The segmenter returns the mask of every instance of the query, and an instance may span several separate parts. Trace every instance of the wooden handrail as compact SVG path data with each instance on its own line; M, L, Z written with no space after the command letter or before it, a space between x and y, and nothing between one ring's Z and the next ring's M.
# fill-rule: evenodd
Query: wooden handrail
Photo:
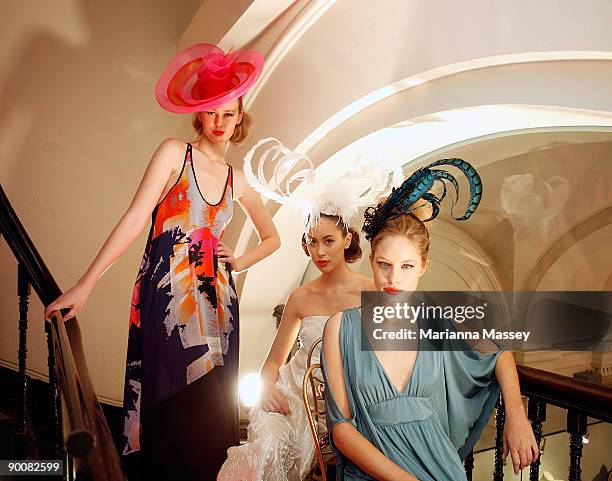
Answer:
M51 275L49 271L23 226L0 185L0 232L5 239L14 256L20 265L24 268L28 275L30 283L40 299L43 305L47 305L61 294L61 290Z
M518 371L522 395L535 396L549 404L568 409L576 409L583 412L589 416L608 422L612 422L612 387L596 384L525 366L518 365Z
M59 388L65 406L70 406L70 409L66 408L62 417L64 424L64 437L66 449L70 455L80 457L87 455L95 445L95 435L88 427L92 423L86 418L87 408L84 394L81 388L81 384L72 352L70 348L70 343L66 329L61 319L59 311L55 311L51 321L52 335L56 369Z
M67 451L74 456L74 463L78 476L97 481L125 480L118 454L100 405L90 380L83 348L79 325L75 317L63 324L56 316L51 328L53 348L56 360L56 367L62 399L63 423L68 422L67 427L68 432L64 433ZM45 307L62 293L20 221L0 185L0 232L5 239L15 258L27 274L29 281Z

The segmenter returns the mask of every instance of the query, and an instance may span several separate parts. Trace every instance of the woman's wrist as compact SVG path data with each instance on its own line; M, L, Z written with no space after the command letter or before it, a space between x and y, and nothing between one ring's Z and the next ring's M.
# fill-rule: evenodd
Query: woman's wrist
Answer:
M521 399L519 398L520 402L508 403L504 403L504 413L506 418L509 419L518 417L527 416Z
M76 286L78 286L78 287L86 290L88 294L92 291L95 285L96 281L94 280L88 279L87 277L83 277L77 282Z
M244 265L244 256L240 256L240 257L235 258L234 265L234 272L239 273L247 269L247 266Z
M278 379L279 371L278 367L274 366L270 364L265 364L262 368L260 372L260 377L264 388L276 386L275 385Z

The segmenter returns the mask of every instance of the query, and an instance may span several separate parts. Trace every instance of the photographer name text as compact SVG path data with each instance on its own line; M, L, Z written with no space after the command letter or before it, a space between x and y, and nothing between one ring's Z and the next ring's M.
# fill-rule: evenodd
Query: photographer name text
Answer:
M385 330L381 328L372 330L373 338L377 340L417 340L417 333L419 339L442 340L455 340L459 339L470 340L520 340L527 341L531 333L530 331L501 331L494 329L483 329L480 331L458 331L447 329L443 331L438 331L431 329L408 329L404 328L396 330Z

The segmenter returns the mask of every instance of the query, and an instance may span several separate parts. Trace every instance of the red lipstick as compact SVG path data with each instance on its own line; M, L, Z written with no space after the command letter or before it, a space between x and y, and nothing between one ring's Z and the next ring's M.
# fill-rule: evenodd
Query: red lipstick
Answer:
M212 133L217 136L220 136L224 134L224 131L216 130L215 129Z
M387 287L383 288L383 290L388 293L394 294L398 294L402 291L392 287Z
M319 260L318 262L317 260L317 265L323 267L329 264L331 262L328 260Z

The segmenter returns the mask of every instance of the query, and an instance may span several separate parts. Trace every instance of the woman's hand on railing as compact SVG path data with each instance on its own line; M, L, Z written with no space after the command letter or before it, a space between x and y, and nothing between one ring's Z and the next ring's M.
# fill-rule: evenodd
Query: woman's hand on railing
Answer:
M530 423L522 406L519 410L506 412L506 418L504 426L503 449L503 455L505 459L509 453L511 456L515 475L538 459L540 452Z
M262 390L260 405L263 410L267 412L275 412L290 416L291 411L286 397L273 385L265 386L265 384Z
M45 319L50 320L52 313L57 310L68 309L70 310L63 316L62 320L66 321L76 316L77 312L80 310L87 300L91 290L85 286L80 284L77 284L64 293L45 308Z

